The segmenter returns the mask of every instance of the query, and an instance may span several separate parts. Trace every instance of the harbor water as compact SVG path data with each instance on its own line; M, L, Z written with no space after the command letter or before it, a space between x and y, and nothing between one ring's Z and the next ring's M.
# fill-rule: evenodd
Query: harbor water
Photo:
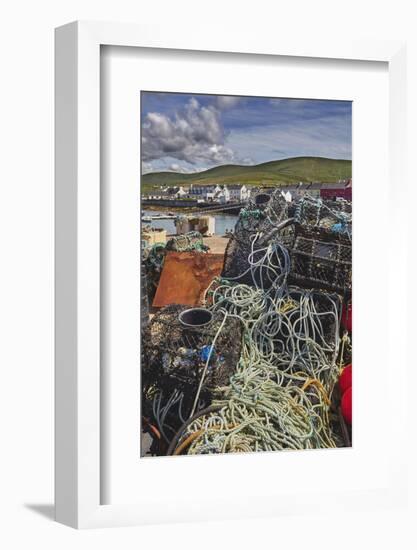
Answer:
M233 231L238 217L239 216L222 213L209 214L215 217L215 233L218 235L224 235L228 231ZM154 228L161 228L166 230L168 234L176 234L176 229L174 219L169 219L165 220L154 220L151 222L142 222L143 226L144 227L149 225ZM168 213L164 212L152 210L142 210L144 216L154 216Z

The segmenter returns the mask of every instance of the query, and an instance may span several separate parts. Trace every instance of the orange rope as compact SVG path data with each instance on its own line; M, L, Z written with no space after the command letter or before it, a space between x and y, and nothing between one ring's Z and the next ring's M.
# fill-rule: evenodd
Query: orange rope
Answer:
M318 379L308 379L301 388L303 392L304 391L311 385L316 385L320 392L321 392L326 403L330 407L331 403L327 395L326 391L321 383Z
M174 455L178 455L203 433L207 430L204 428L192 433L177 447L173 454ZM237 427L237 425L235 424L231 424L227 426L227 429L233 429ZM213 427L209 429L211 430L218 430L221 428L216 426L217 427Z
M186 448L198 437L206 430L202 429L201 429L195 432L194 432L187 437L175 450L173 454L174 455L178 455Z
M161 439L161 435L158 429L152 424L150 422L147 418L143 417L143 421L147 424L150 429L158 439Z

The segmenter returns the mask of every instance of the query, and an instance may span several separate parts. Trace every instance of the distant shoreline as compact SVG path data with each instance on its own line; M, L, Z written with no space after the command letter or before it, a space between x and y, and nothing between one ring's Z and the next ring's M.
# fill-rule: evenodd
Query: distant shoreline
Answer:
M159 206L155 205L151 206L144 206L142 202L141 209L142 211L163 212L170 212L188 214L197 213L201 210L197 207L192 207L184 208L163 206ZM220 215L218 214L229 216L233 216L237 217L237 214L230 214L226 211L227 212L218 211L214 211L211 215ZM210 215L211 213L206 211L206 214Z
M198 186L222 184L227 185L239 184L249 186L283 186L305 182L315 182L330 183L340 180L350 179L352 175L352 161L348 159L335 159L320 157L294 157L252 165L221 165L200 172L190 173L183 173L167 171L163 172L151 172L141 175L142 193L146 193L161 186L186 186L192 184Z
M165 211L169 212L169 211L181 213L182 211L183 213L190 212L195 212L199 210L198 207L182 207L151 205L144 205L142 200L141 206L141 210L156 211L161 211L165 212Z

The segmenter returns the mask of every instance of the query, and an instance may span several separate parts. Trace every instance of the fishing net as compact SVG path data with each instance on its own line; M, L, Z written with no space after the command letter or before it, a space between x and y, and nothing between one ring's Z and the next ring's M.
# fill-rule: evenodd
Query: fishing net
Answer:
M208 365L204 379L200 396L202 405L207 405L218 388L227 385L239 361L242 336L242 326L238 319L229 317L224 322L224 312L211 312L202 308L191 309L181 305L170 305L160 310L152 319L143 335L142 344L143 348L142 377L144 393L149 396L162 393L166 398L175 391L183 394L182 405L184 413L189 414L207 361ZM216 342L212 344L217 334Z

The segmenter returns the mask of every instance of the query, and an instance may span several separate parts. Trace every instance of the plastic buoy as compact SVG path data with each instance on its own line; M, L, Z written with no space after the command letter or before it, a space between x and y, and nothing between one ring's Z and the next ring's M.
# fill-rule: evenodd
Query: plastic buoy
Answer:
M216 358L215 349L212 345L206 345L201 348L200 353L200 357L203 362L210 360L210 362L214 362Z
M352 303L349 303L347 307L343 303L341 322L342 325L347 331L352 332Z
M351 425L352 423L352 387L349 387L344 393L342 397L341 404L341 409L342 415L344 419L347 423Z
M343 368L342 372L339 378L339 385L342 396L346 390L352 386L352 365L350 364Z

